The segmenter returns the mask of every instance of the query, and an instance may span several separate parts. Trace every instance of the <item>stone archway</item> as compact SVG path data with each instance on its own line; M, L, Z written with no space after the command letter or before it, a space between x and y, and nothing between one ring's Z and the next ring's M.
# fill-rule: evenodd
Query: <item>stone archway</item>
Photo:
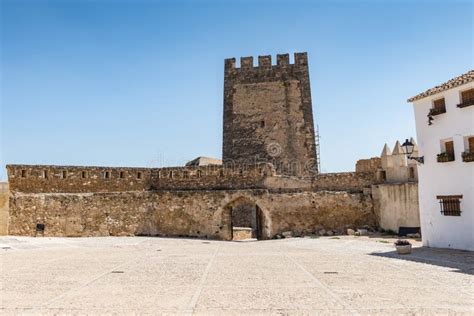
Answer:
M225 206L229 224L229 230L231 233L230 240L240 240L250 238L254 238L259 240L263 239L267 239L265 227L266 221L266 217L262 209L255 200L248 197L242 197L244 196L234 199Z

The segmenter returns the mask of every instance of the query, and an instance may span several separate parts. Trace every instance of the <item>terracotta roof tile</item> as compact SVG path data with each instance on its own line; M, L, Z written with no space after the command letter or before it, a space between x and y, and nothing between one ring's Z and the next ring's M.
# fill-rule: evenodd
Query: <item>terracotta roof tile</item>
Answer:
M407 102L413 102L435 94L439 93L458 86L474 81L474 70L470 70L470 71L466 73L456 77L440 85L436 86L408 99Z

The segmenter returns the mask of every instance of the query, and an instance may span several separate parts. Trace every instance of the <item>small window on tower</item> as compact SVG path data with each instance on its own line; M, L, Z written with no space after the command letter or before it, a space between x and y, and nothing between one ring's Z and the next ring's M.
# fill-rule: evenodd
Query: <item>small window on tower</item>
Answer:
M142 179L142 172L137 172L137 179Z
M61 173L61 177L62 179L66 179L67 177L67 171L65 170L64 169Z
M260 127L263 128L265 127L265 122L263 119L260 123Z
M120 171L119 176L120 180L121 179L125 178L125 173L122 171Z
M110 171L105 171L103 175L104 175L104 179L110 179Z
M21 176L22 178L26 178L27 175L26 170L21 170Z
M82 171L81 174L81 178L85 179L86 177L87 179L88 175L87 171Z
M45 179L49 178L48 170L43 170L43 178Z

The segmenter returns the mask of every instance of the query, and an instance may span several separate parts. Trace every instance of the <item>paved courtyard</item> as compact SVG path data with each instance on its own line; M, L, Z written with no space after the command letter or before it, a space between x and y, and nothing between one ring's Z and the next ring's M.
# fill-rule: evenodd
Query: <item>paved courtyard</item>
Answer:
M474 314L474 253L467 252L416 248L411 255L400 256L395 253L390 239L346 236L341 237L299 238L253 242L226 242L205 240L137 237L123 238L41 238L7 237L0 238L1 274L1 314L205 314L363 314L411 314Z

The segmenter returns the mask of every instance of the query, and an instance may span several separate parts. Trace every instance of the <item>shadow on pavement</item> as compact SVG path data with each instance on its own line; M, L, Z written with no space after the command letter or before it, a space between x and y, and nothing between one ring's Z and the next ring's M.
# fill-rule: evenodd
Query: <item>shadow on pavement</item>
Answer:
M417 248L413 248L411 254L403 255L399 255L395 250L393 251L381 253L372 253L369 255L409 261L440 266L453 269L452 271L465 274L474 275L474 252L449 249L419 247Z

